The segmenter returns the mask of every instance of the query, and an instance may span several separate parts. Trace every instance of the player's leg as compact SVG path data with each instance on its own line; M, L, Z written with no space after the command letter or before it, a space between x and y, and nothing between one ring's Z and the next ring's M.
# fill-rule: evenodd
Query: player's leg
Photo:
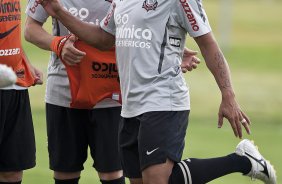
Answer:
M83 164L87 158L87 154L88 142L86 126L88 119L88 110L84 110L74 109L58 106L50 104L46 104L47 129L48 141L49 160L50 164L50 169L54 171L55 184L77 184L79 180L81 170L83 170Z
M88 139L92 157L94 161L93 167L97 170L100 180L102 184L125 184L125 179L124 179L122 170L121 163L118 151L118 130L120 118L121 107L112 107L110 108L104 108L94 109L90 112L89 116L90 120L87 126L89 141Z
M139 121L136 117L132 118L121 118L120 124L119 127L119 151L121 159L124 176L129 178L131 184L142 184L142 174L140 168L140 164L138 146L138 138L140 122Z
M183 152L184 146L184 140L188 123L188 119L189 111L178 111L174 112L172 111L164 112L151 112L145 113L139 117L140 121L139 142L139 151L140 161L142 173L143 183L146 184L167 184L169 180L172 170L174 163L180 161Z
M204 184L209 182L220 177L233 173L238 172L251 177L254 179L259 179L268 184L276 184L276 176L275 172L273 168L268 161L266 161L251 142L247 140L242 140L238 145L236 149L235 153L222 157L206 159L188 159L176 164L173 169L172 173L170 177L170 184L187 184L191 183Z
M35 143L34 132L29 99L28 90L0 90L0 183L21 183L22 178L23 174L23 170L29 169L35 167Z

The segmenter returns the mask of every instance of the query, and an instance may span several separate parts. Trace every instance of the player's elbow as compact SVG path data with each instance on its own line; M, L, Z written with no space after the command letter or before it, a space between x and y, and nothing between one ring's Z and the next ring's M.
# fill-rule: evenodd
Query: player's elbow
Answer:
M26 41L31 42L32 41L31 36L30 30L29 26L26 25L24 29L24 37Z

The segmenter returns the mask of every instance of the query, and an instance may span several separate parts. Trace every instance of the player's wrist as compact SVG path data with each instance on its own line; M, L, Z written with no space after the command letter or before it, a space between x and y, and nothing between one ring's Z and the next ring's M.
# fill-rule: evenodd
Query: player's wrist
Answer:
M62 49L66 41L69 39L70 35L66 35L68 36L55 36L51 42L50 46L51 52L52 50L55 54L56 53L57 56L60 57Z

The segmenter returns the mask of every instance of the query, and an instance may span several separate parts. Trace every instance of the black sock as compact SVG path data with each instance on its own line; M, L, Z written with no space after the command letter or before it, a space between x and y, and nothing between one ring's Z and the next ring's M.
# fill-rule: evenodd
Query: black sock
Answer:
M55 182L55 184L78 184L78 182L80 178L80 177L76 178L63 180L58 179L54 178Z
M125 184L125 179L126 178L122 177L114 180L100 180L102 184Z
M237 155L234 153L223 157L207 159L188 159L176 164L175 165L171 174L169 184L185 184L184 180L186 180L188 184L194 183L197 184L204 184L223 176L231 173L238 172L245 174L249 173L251 169L251 163L247 157Z
M0 184L21 184L22 181L17 181L19 182L0 182Z

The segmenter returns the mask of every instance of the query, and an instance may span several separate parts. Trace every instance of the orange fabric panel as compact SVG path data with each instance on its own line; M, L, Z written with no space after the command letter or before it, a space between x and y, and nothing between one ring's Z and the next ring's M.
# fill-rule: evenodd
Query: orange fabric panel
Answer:
M92 47L81 41L76 41L75 45L78 49L87 53L85 57L82 60L80 64L74 66L70 66L65 64L69 79L70 83L71 92L72 100L70 105L73 108L91 109L100 101L106 98L111 98L121 103L121 99L119 79L118 74L116 63L115 53L114 49L110 51L101 51Z
M19 0L1 0L0 13L0 63L7 65L13 68L18 77L17 81L17 85L27 87L33 85L35 81L35 79L31 72L28 64L27 63L27 59L23 51L21 44L21 9Z

